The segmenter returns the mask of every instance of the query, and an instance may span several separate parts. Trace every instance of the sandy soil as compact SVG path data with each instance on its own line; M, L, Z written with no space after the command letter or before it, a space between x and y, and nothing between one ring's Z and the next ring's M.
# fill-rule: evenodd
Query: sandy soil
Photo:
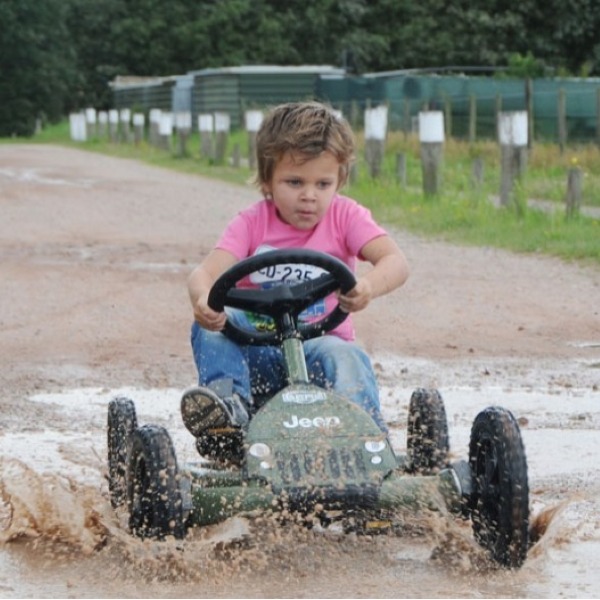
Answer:
M189 271L211 247L220 231L235 212L256 199L255 190L75 150L39 145L0 145L0 240L2 292L0 298L0 437L51 428L64 431L74 426L53 404L30 401L33 394L97 387L112 391L126 386L147 389L182 389L196 381L188 340L191 314L184 284ZM459 247L393 230L411 265L411 278L404 288L378 301L355 318L360 339L375 359L384 385L450 385L479 387L491 384L538 388L582 389L598 402L600 379L600 271L541 256L522 256L490 248ZM57 595L32 575L27 587L0 582L0 595ZM160 596L164 588L141 587L139 580L124 590L96 587L92 596ZM27 551L15 544L4 560L20 572L33 573ZM233 578L229 588L206 588L217 595L260 595ZM290 596L318 595L308 576L286 588ZM103 571L106 556L81 559L81 570ZM336 597L345 587L334 577L324 593ZM431 574L422 562L412 566L413 580ZM380 576L394 586L399 585L395 575L379 563ZM350 559L340 548L331 561L341 564ZM361 549L361 560L382 548L375 542L371 550ZM456 588L468 596L473 591L466 580ZM85 595L71 571L75 595ZM457 580L446 574L444 594ZM358 596L382 595L369 593L369 586L358 590ZM437 595L427 586L422 595ZM510 595L523 593L518 586Z

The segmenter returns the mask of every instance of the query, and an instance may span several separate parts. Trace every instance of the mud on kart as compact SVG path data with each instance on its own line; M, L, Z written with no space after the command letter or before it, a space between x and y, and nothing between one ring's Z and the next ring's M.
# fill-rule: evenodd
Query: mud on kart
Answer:
M273 331L249 331L228 321L224 333L242 344L281 345L289 384L263 404L252 418L243 437L243 459L238 466L202 461L179 465L169 432L161 426L146 424L138 426L135 405L129 398L113 398L108 407L108 445L109 489L112 506L127 505L131 533L141 538L184 538L189 528L217 523L237 514L252 514L278 510L318 519L325 526L339 520L345 527L366 533L393 526L394 511L402 507L440 509L440 504L457 518L470 519L475 539L497 564L510 569L522 566L528 550L529 502L526 458L518 424L510 412L500 407L488 407L477 415L472 425L467 459L449 463L448 427L443 400L436 389L416 389L410 398L406 455L396 455L389 441L365 410L343 397L310 383L301 342L334 329L347 315L338 307L318 322L303 325L297 318L303 310L336 290L349 291L355 284L354 274L342 262L324 253L290 249L267 252L241 261L221 276L210 291L209 304L218 312L228 306L270 316L276 325ZM325 271L319 278L262 290L235 287L243 278L260 269L278 269L286 265L311 265Z

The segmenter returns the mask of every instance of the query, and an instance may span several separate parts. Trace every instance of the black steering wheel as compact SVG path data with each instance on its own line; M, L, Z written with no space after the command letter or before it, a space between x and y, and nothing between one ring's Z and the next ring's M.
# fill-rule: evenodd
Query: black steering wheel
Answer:
M336 327L345 320L348 315L338 305L327 315L318 321L298 324L297 317L305 309L338 289L343 293L350 291L356 284L355 276L345 263L330 255L312 250L291 248L291 249L274 250L255 255L239 262L222 274L214 284L209 294L208 305L217 312L222 312L226 306L269 316L275 321L276 330L267 332L250 330L239 326L228 318L223 333L236 342L245 345L276 345L282 342L285 328L293 327L293 335L299 334L302 340L306 340L322 335ZM266 289L252 289L235 287L240 280L254 272L295 264L319 267L327 272L314 279L303 280L297 283L283 284Z

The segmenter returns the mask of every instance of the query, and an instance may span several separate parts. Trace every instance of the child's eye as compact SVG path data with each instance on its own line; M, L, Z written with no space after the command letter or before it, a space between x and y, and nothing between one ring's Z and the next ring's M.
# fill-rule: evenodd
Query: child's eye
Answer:
M288 179L287 181L288 185L296 187L300 185L302 183L300 179Z
M318 183L318 187L321 189L326 189L332 185L332 182L330 181L322 181Z

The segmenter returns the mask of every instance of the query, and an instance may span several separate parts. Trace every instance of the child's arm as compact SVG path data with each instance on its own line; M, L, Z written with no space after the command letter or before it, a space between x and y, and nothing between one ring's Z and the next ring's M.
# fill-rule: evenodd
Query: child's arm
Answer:
M194 314L195 319L203 328L213 331L219 331L223 329L226 319L225 312L217 313L208 306L208 299L209 293L214 283L223 272L235 264L237 260L231 253L220 249L215 249L203 260L201 264L193 270L188 279L188 291Z
M404 284L410 273L405 255L393 240L387 234L376 238L367 243L361 250L361 255L373 265L373 269L363 276L357 279L357 284L351 291L344 295L339 296L340 307L347 312L356 312L365 308L372 299L390 292Z

